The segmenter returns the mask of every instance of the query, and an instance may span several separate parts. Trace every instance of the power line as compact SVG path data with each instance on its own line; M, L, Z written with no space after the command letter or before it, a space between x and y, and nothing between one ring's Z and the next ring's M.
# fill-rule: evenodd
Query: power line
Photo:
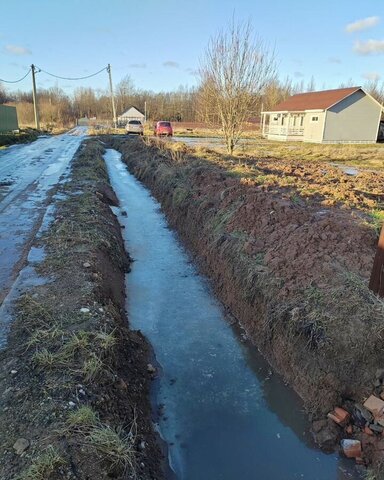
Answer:
M9 83L16 83L20 82L26 78L29 74L31 71L31 67L26 74L20 79L13 81L5 80L0 78L0 82Z
M44 70L39 67L37 67L39 70L39 72L42 72L52 77L64 80L81 80L93 77L108 69L108 67L105 67L98 71L90 75L89 75L82 77L64 77L53 74L48 72Z

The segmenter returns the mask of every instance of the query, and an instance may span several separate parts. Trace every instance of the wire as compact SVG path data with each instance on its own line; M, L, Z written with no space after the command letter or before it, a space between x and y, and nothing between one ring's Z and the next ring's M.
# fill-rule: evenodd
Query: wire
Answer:
M0 82L9 83L16 83L20 82L26 78L29 74L31 71L31 67L26 74L20 79L15 81L11 81L5 80L0 78Z
M77 77L73 78L69 77L64 77L53 74L48 72L44 70L39 67L37 67L39 70L39 72L42 72L53 77L64 80L81 80L85 79L90 78L99 74L105 70L109 67L105 67L97 72L94 73L90 75L82 77Z

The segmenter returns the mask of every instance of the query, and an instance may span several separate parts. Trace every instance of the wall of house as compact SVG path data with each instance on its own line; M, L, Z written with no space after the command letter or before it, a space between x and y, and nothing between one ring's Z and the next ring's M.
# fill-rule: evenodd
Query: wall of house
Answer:
M323 142L365 142L369 143L376 142L379 123L381 114L381 110L379 105L362 91L359 90L334 106L327 111Z
M322 111L317 112L306 112L304 119L304 134L303 141L308 142L313 142L318 143L322 141L323 135L324 124L326 116L326 112ZM317 121L314 121L313 118L317 118Z

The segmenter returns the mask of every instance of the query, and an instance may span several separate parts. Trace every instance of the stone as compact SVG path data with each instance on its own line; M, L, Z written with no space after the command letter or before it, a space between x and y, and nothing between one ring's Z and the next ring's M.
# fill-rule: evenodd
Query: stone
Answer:
M319 420L312 423L312 434L315 442L324 450L330 452L334 450L334 446L338 441L340 430L338 426L334 422L330 420L322 419L324 420Z
M91 309L84 307L80 309L80 312L83 313L88 313L91 311L89 310Z
M352 413L352 418L355 425L361 428L362 428L368 423L372 423L373 419L373 415L365 408L361 405L359 404L355 404Z
M69 401L68 404L70 408L74 408L76 405L76 403L72 401Z
M84 262L83 265L84 268L90 268L91 266L92 265L88 262Z
M361 443L359 440L347 439L342 439L340 443L344 454L347 458L361 458L362 454Z
M13 376L17 375L18 371L16 370L12 370L11 369L10 374Z
M145 449L145 445L146 446L144 441L141 441L138 446L138 449L142 451Z
M384 412L384 401L377 397L373 395L372 395L364 402L363 406L372 413L375 417L377 416L381 416Z
M24 438L20 438L14 443L13 448L17 455L21 455L29 448L30 444L29 440L28 440Z
M374 424L370 424L369 427L369 429L375 433L381 434L384 430L384 428L380 425Z
M156 368L151 364L149 363L147 366L147 371L150 373L154 373L156 372Z
M363 432L364 430L364 433L371 436L375 434L374 433L368 426L365 426Z

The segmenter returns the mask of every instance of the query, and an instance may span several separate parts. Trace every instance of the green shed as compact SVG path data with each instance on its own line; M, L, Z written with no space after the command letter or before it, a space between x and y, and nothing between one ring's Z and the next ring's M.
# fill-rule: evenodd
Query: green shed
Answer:
M9 132L14 130L18 130L19 126L18 125L18 121L16 107L12 106L4 105L0 105L0 133Z

